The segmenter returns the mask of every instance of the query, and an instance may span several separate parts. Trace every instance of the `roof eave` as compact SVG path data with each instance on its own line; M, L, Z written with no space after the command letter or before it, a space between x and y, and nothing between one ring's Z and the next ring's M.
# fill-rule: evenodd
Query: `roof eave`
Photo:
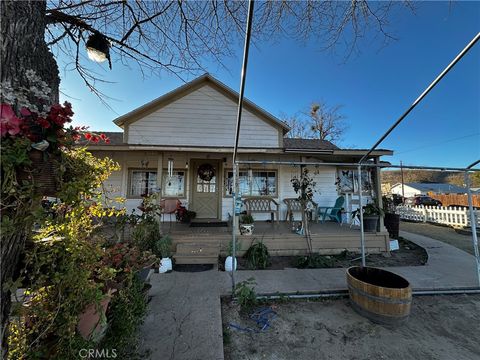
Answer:
M355 155L362 156L368 153L369 152L365 150L345 149L335 149L337 150L333 150L333 154L338 155ZM391 156L395 153L391 150L385 150L381 149L383 150L375 150L371 152L370 156L374 157L375 156Z

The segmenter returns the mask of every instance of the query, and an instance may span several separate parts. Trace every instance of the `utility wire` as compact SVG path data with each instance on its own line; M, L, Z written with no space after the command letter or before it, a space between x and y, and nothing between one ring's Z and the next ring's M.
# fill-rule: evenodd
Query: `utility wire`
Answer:
M398 155L426 148L431 147L439 146L444 144L447 143L463 139L480 135L480 133L476 133L468 135L467 135L455 138L453 138L445 140L435 143L433 143L418 147L398 152L395 153L395 155Z

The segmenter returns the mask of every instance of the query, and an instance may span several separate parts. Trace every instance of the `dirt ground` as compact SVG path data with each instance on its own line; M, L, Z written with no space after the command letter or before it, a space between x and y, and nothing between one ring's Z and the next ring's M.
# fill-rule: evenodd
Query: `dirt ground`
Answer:
M295 301L273 304L278 316L271 321L271 328L262 333L248 333L229 328L228 323L234 323L243 326L256 326L255 322L238 316L238 306L225 301L221 303L224 328L224 351L226 360L305 360L317 359L348 360L374 360L378 359L419 360L429 359L442 360L471 360L480 359L480 295L451 295L442 296L414 297L411 316L406 323L396 328L390 328L373 323L359 315L351 308L348 298L341 298L318 301Z
M428 259L427 252L421 247L405 239L399 239L399 244L400 250L392 251L390 257L386 257L382 254L367 254L366 261L367 266L385 267L396 266L418 266L425 265ZM331 262L328 267L347 268L351 266L359 265L361 261L360 254L351 252L339 255L331 256L326 256ZM266 270L281 270L288 268L296 267L296 263L297 256L275 256L270 258L271 264ZM247 261L242 257L237 259L238 263L238 270L248 270ZM223 269L225 258L220 258L219 263L219 269Z
M469 253L473 255L472 239L471 235L467 235L461 234L456 232L453 228L425 223L410 222L402 221L400 224L400 230L409 232L429 237L446 243L456 247Z

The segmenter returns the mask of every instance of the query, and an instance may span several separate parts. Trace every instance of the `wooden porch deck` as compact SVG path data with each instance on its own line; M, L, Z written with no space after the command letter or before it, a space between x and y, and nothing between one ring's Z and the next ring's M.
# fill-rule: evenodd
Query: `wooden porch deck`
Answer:
M238 255L243 255L250 245L255 241L262 241L268 248L271 255L282 256L307 254L305 237L292 232L290 223L286 222L275 223L256 221L253 235L238 235L238 239L241 245ZM358 252L360 248L360 229L355 226L351 227L345 223L342 227L339 223L310 223L312 237L313 251L322 254L335 254L345 250ZM228 245L232 238L232 227L191 227L186 224L174 223L170 224L164 223L163 230L170 233L173 243L174 249L178 251L179 243L181 248L187 244L191 245L196 244L211 248L218 248L221 255L226 255ZM383 252L388 250L389 240L388 233L378 232L380 233L365 233L366 248L369 253Z

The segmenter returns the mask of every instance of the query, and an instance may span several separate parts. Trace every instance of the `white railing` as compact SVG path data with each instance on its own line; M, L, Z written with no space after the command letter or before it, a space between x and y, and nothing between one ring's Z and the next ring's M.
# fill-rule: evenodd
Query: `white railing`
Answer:
M448 225L455 227L470 227L470 214L468 208L464 207L444 207L424 206L422 205L418 206L402 205L396 207L396 213L399 214L401 219L423 222L430 222ZM480 210L474 210L475 217L477 226L480 226Z

